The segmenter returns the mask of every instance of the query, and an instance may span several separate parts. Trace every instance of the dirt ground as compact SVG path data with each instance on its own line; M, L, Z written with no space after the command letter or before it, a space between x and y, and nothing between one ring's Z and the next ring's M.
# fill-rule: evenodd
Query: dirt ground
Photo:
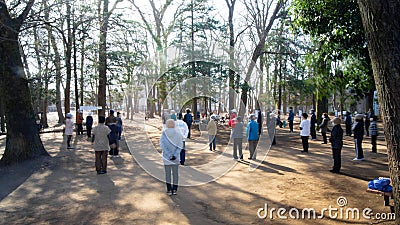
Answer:
M386 149L382 131L378 143L378 154L370 152L370 139L366 137L363 144L366 161L352 162L355 154L351 137L345 137L345 146L342 152L342 174L333 174L329 172L332 164L330 145L321 145L322 136L318 135L318 141L310 141L309 154L301 153L301 142L298 132L289 133L287 128L278 128L276 136L277 145L272 146L267 157L255 171L249 171L248 150L245 151L245 161L238 163L222 177L203 185L179 187L177 196L168 196L165 192L165 184L152 176L139 165L131 153L137 149L147 151L141 141L147 137L157 148L161 127L159 119L152 119L146 122L146 130L137 124L143 123L143 115L138 114L133 121L124 120L124 132L125 142L121 142L121 158L108 159L108 174L97 175L94 168L94 152L86 136L74 137L73 141L76 148L72 150L67 150L65 140L61 133L49 133L41 134L44 145L51 156L12 166L0 168L0 224L376 224L395 224L391 221L363 218L362 210L369 207L375 213L390 213L389 207L383 205L383 197L365 192L368 181L381 176L388 176ZM230 128L221 125L217 138L217 151L211 153L205 143L197 141L204 134L194 130L193 139L187 142L187 165L192 166L203 165L217 157L232 157L224 151ZM280 218L276 212L285 209L287 217L290 209L300 211L300 218ZM301 218L302 209L314 208L318 218ZM346 210L359 208L361 218L346 218ZM339 213L335 219L323 208L337 208ZM0 137L0 146L4 147L4 137ZM348 203L338 205L337 198ZM262 217L267 210L266 218L259 217L258 212Z

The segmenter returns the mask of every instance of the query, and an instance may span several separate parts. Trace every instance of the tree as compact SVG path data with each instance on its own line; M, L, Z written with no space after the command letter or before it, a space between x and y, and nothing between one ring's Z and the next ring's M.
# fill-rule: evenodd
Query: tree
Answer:
M3 30L0 34L0 77L1 81L0 86L0 96L3 101L7 127L6 148L1 163L8 164L19 162L32 158L40 156L48 155L40 139L39 133L35 123L34 113L29 89L23 66L19 45L18 37L22 27L34 3L34 0L29 0L21 14L16 17L12 17L4 0L0 0L0 30Z
M266 2L263 0L260 2L256 1L252 1L246 0L244 3L248 12L250 17L249 20L255 28L259 39L253 51L249 65L247 69L244 84L242 84L242 90L241 99L244 107L241 107L239 114L244 116L245 108L247 105L248 93L250 89L249 82L254 69L258 60L260 56L264 54L263 52L266 40L275 20L279 17L279 12L286 3L286 0L277 0L276 2L272 0L267 0ZM275 7L272 6L275 4Z
M103 0L99 2L99 8L101 8L101 2L103 5L102 12L98 14L101 15L100 24L100 32L99 55L99 73L98 96L98 105L102 107L97 114L100 116L105 116L106 104L106 99L107 77L107 37L109 20L110 16L115 9L118 3L123 0L117 0L110 11L108 7L109 1L107 0Z
M399 61L400 57L400 1L383 0L379 1L369 0L358 0L358 4L360 9L371 61L375 81L383 120L389 160L389 169L393 186L393 191L395 206L396 220L396 224L400 224L400 130L399 126L400 122L400 90L398 86L400 83L400 65Z
M292 7L292 14L295 19L293 25L296 30L301 29L306 34L310 35L314 46L310 54L309 66L313 67L317 73L313 74L316 82L318 91L329 90L334 90L340 94L340 99L345 99L350 96L344 90L350 90L355 94L350 97L360 98L365 96L372 96L373 92L373 87L372 72L368 52L365 43L365 37L360 14L356 0L343 1L331 0L321 1L311 0L294 0ZM350 62L354 65L350 67L356 67L363 70L356 73L342 70L346 68L337 65L349 64ZM325 91L317 93L319 97L326 97L330 93ZM356 79L357 83L343 82ZM343 105L342 101L339 105Z

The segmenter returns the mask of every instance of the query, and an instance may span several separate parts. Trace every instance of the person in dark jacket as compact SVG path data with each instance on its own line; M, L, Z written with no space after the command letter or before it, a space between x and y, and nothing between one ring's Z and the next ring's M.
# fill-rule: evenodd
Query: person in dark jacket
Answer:
M369 130L371 137L372 152L375 153L377 152L377 138L378 134L377 121L377 116L372 116L371 119L371 123L369 129Z
M370 122L374 115L373 110L370 108L368 112L365 115L365 124L366 136L369 136L370 134L369 130L370 124Z
M317 122L317 121L314 109L311 110L310 126L310 132L312 140L316 140L316 129L315 125Z
M289 107L289 117L288 115L289 126L290 132L293 132L293 128L294 116L295 116L294 114L293 107Z
M341 120L337 117L332 120L333 126L333 128L331 132L331 136L329 140L331 144L332 149L332 153L334 162L333 167L330 171L330 172L335 173L340 173L341 163L341 152L343 145L343 130L341 126Z
M323 143L321 144L327 144L327 138L326 133L327 135L328 129L329 117L327 113L323 113L322 120L321 124L319 126L321 133L323 137Z
M187 124L189 131L187 138L190 139L191 137L191 128L193 121L193 117L191 113L191 110L190 109L186 109L186 114L184 116L183 121Z
M347 111L346 113L345 120L346 132L346 136L351 136L352 134L352 120L351 113Z
M364 133L364 120L363 122L364 115L362 114L357 114L355 117L355 122L353 125L352 130L354 134L355 149L356 157L352 160L364 160L363 150L362 148L362 144Z
M91 134L93 123L93 119L92 114L93 113L89 112L86 118L86 129L88 138L91 138Z

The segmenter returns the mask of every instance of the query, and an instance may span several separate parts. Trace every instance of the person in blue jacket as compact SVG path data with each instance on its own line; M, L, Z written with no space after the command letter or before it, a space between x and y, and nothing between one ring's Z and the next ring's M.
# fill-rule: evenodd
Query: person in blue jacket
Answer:
M259 130L258 132L259 127L257 121L256 123L256 119L255 115L250 115L250 121L247 126L246 133L247 139L249 144L249 148L250 156L248 159L251 159L256 160L256 148L258 143L259 137Z

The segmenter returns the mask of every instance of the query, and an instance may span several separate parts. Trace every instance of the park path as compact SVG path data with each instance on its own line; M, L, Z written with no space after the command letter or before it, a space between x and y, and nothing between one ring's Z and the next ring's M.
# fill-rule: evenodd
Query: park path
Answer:
M379 141L378 154L368 153L369 139L365 139L366 162L351 162L354 156L352 140L346 136L343 152L343 175L336 175L328 172L331 166L331 156L329 146L320 145L320 141L310 143L310 154L302 154L298 133L288 133L286 129L277 129L277 145L273 146L266 159L255 171L249 171L249 160L237 164L225 175L211 182L201 185L180 187L177 196L166 196L164 183L150 175L135 161L133 151L154 151L154 146L148 140L157 136L157 123L154 119L145 128L139 116L132 121L125 120L125 133L126 145L122 144L121 158L109 159L108 173L104 175L96 175L94 168L94 153L90 144L83 135L74 138L76 149L67 151L62 133L42 134L42 139L51 156L13 167L0 168L0 224L348 224L368 224L368 220L334 220L327 218L312 220L281 220L276 217L263 219L257 218L257 210L267 204L269 208L315 208L317 212L328 206L337 207L336 199L341 196L346 197L349 207L362 209L369 206L376 212L388 212L388 208L382 205L382 198L365 192L367 181L379 176L387 176L387 158L383 140ZM188 142L189 148L193 148L188 157L188 165L195 166L197 161L202 162L211 158L223 157L229 160L229 154L221 152L209 152L204 146L204 140ZM153 154L145 159L149 162L159 162L160 158ZM245 158L249 157L246 150Z

